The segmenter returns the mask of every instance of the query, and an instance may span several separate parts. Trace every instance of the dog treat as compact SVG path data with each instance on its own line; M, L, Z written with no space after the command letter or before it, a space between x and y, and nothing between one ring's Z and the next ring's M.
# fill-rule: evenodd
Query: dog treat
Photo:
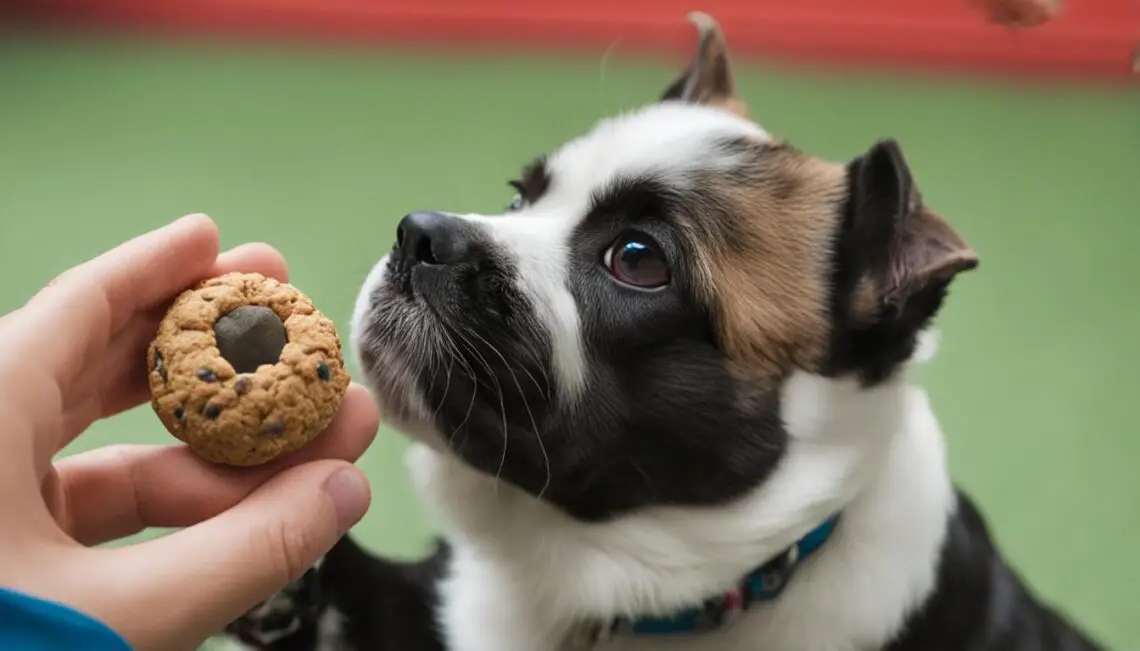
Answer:
M990 20L1007 27L1018 27L1023 28L1039 26L1053 19L1060 13L1062 0L970 0L974 5L987 15Z
M334 323L316 309L307 297L292 286L257 274L234 273L203 281L178 297L166 314L147 352L152 407L167 430L200 456L212 462L236 466L255 466L302 447L324 430L336 412L349 383Z

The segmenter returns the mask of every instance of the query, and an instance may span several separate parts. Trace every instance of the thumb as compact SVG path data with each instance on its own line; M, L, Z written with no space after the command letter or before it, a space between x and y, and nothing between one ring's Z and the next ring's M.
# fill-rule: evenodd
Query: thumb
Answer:
M125 549L122 560L140 610L124 609L125 621L109 622L140 650L171 649L193 636L195 643L217 632L261 601L299 577L363 517L370 503L370 486L362 473L349 463L338 461L314 461L283 471L231 509L211 519L177 533ZM139 617L137 613L145 611L160 603L164 612L161 618Z

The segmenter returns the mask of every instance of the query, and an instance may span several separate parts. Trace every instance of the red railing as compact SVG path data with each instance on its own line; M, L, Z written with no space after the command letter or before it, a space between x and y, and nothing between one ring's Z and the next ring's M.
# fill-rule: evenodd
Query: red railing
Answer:
M987 72L1022 72L1072 76L1132 79L1132 51L1140 41L1140 0L1068 0L1062 16L1047 25L1024 31L1011 31L988 22L965 0L708 0L694 5L693 0L292 0L23 0L26 13L37 19L87 24L342 39L433 46L495 46L557 48L603 48L617 42L625 49L682 51L692 45L693 33L684 16L697 8L718 18L735 52L798 59L915 66Z

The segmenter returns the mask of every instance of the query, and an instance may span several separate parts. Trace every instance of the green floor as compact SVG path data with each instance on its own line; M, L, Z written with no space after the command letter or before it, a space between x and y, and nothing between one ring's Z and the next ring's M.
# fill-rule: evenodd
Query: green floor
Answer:
M225 246L256 238L277 245L290 260L294 281L345 328L358 282L389 245L395 220L411 208L441 207L474 211L499 209L510 198L505 182L523 161L581 131L597 117L649 100L667 83L675 68L619 56L582 59L435 57L391 53L315 54L127 47L19 39L0 45L0 310L11 310L59 271L122 240L185 213L204 210L220 222ZM958 83L796 73L771 67L747 67L740 80L753 109L769 129L821 154L845 159L884 134L900 138L930 202L957 224L982 256L982 267L959 282L944 317L942 357L924 373L950 441L954 475L985 507L1000 542L1031 582L1117 649L1140 647L1140 501L1140 434L1134 422L1140 299L1140 93ZM414 554L430 531L401 473L401 440L385 430L363 462L376 485L374 507L357 531L372 547ZM145 407L96 427L79 445L168 439Z

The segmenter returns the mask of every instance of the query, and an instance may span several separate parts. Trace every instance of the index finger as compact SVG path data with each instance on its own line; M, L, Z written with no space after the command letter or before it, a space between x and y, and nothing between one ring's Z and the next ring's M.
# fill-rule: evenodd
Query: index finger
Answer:
M78 382L98 387L99 400L89 406L88 412L70 414L70 419L79 424L66 429L76 435L96 419L108 417L143 403L149 392L145 364L141 364L149 339L153 338L165 305L150 310L117 332L104 358L105 363L89 368ZM208 276L214 277L233 272L255 273L284 282L288 282L288 268L279 251L264 243L248 243L236 247L219 255ZM108 373L108 368L117 370Z
M9 343L19 349L37 351L38 364L60 382L68 382L85 367L85 363L108 345L113 334L139 312L160 304L208 274L218 254L219 236L215 224L206 215L190 215L125 243L64 273L22 308L22 318L12 320L13 330Z

